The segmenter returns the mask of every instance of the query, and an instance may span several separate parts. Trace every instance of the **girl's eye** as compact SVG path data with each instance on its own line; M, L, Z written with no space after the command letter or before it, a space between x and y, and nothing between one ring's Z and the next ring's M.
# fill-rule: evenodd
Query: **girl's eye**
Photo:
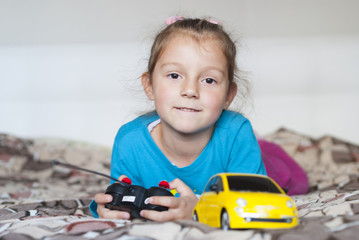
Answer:
M171 79L179 79L180 78L179 74L173 73L172 73L168 75Z
M214 84L217 82L213 79L211 78L207 78L203 80L205 83L210 84Z

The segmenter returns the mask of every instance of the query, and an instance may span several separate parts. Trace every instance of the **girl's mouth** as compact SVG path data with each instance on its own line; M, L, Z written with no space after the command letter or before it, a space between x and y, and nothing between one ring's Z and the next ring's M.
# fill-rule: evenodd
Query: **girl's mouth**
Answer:
M195 109L191 108L181 107L176 107L177 110L188 112L200 112L200 110Z

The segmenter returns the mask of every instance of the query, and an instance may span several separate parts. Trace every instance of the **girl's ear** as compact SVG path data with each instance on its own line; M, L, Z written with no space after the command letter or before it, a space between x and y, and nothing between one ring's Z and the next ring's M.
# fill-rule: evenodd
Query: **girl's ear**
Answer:
M223 108L227 110L235 97L237 94L237 84L234 82L232 82L229 87L226 99L224 106L225 107Z
M150 100L154 100L152 85L150 77L150 74L147 72L146 72L142 74L141 79L142 85L145 92L145 93Z

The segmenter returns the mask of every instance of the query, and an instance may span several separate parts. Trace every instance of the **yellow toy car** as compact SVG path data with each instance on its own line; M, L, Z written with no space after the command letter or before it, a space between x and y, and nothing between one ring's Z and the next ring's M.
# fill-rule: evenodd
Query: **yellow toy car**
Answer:
M225 230L232 229L269 228L289 228L298 225L298 216L296 206L290 197L280 188L278 184L269 177L263 175L251 174L225 173L213 175L207 184L205 189L201 195L199 201L193 211L193 220L201 222L213 227L221 228Z

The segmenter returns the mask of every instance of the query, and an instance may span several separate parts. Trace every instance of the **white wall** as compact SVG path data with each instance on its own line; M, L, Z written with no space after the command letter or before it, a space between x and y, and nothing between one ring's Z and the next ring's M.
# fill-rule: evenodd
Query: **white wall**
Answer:
M248 65L251 73L254 87L254 108L250 115L254 126L259 133L264 133L282 126L317 137L328 134L357 143L359 142L359 35L353 36L323 36L300 38L248 39L250 49L242 57L246 62L242 65Z
M62 137L98 143L111 146L115 134L120 125L128 121L150 106L143 93L138 78L145 68L151 38L167 17L179 13L186 16L213 16L222 22L235 38L241 37L241 45L238 59L241 67L246 70L253 85L253 108L246 112L259 134L266 134L282 126L314 136L330 134L359 144L359 83L358 79L359 41L359 2L326 0L316 1L291 1L279 0L271 1L239 0L223 1L199 0L195 1L187 0L178 2L161 0L149 1L112 1L78 0L48 1L0 0L0 131L30 137Z

